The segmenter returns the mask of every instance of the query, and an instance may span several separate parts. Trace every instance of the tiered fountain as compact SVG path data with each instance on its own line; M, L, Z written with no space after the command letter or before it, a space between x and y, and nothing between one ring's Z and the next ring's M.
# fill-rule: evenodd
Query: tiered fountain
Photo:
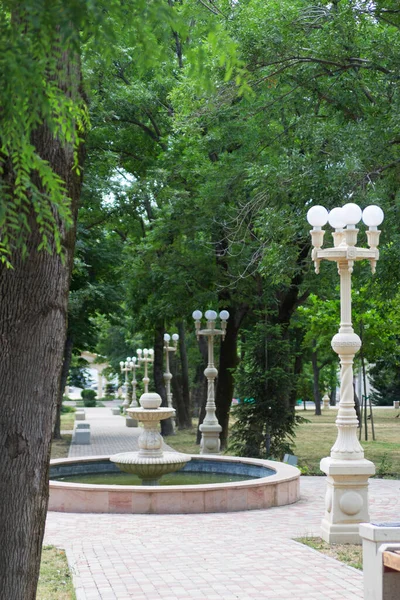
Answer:
M120 453L110 457L110 461L115 463L119 469L125 472L138 475L142 480L142 485L157 485L161 476L180 469L192 459L189 455L176 452L163 452L163 441L159 431L160 421L174 416L175 410L169 407L161 407L161 397L156 393L147 393L142 394L140 401L140 408L127 408L127 413L133 418L143 423L143 430L138 439L139 451Z

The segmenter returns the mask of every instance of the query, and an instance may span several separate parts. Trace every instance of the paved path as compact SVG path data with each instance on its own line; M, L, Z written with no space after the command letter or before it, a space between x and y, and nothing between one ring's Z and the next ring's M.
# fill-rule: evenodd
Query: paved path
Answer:
M111 408L115 403L110 401L110 406L102 408L85 408L86 421L90 423L91 433L91 445L81 445L71 444L69 453L69 457L87 456L104 455L114 453L138 450L137 441L140 432L138 428L125 427L125 417L118 415L112 415Z
M91 445L70 444L69 457L90 456L98 456L138 450L138 438L142 429L139 427L127 427L125 423L125 417L118 415L112 415L110 406L119 406L120 401L114 401L109 403L107 407L85 408L86 421L90 423L91 435ZM170 449L166 443L163 448Z
M220 514L182 515L129 515L48 513L45 542L65 548L73 572L78 600L334 600L363 598L361 573L294 541L299 536L318 535L324 505L325 477L301 477L301 500L293 505L265 510ZM370 512L372 521L398 521L400 514L400 480L372 480L370 487ZM110 431L104 435L111 443L115 436L114 427L118 427L127 444L132 442L133 436L130 429L116 424L121 418L110 415ZM103 419L98 411L88 418L96 430L95 421ZM110 452L104 447L99 454ZM112 451L129 448L119 446Z

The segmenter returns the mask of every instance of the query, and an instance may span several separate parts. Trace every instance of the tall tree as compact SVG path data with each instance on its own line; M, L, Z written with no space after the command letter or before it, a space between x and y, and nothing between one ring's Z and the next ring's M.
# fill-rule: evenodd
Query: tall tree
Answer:
M0 536L0 584L2 597L12 600L31 600L35 599L48 496L48 470L52 424L59 383L66 328L68 291L75 239L75 225L81 182L82 147L79 143L82 99L77 22L66 8L63 16L68 21L59 18L60 3L55 2L52 8L21 1L10 10L3 5L0 10L1 26L0 36L2 63L1 103L3 108L1 131L2 151L0 181L3 193L1 229L3 254L0 269L0 284L2 291L0 330L2 360L0 366L1 400L0 445L2 449L0 515L2 526Z

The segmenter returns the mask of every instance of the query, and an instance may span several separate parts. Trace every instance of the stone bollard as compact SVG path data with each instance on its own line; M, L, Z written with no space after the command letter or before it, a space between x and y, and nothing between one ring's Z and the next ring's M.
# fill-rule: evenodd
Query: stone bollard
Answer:
M399 600L400 576L400 572L396 572L388 571L383 565L383 551L395 549L400 550L400 522L393 523L361 523L359 527L360 536L362 540L363 548L364 600Z
M112 407L111 409L112 415L119 415L121 414L120 411L119 407Z
M84 421L85 419L85 411L83 410L77 410L75 413L75 418L76 422L78 420Z
M91 439L90 430L90 424L86 422L76 423L73 436L73 443L79 445L86 445L90 444Z
M395 410L399 409L400 405L400 402L398 401L393 401L393 405L394 409L397 409Z
M138 427L138 421L129 416L126 416L126 426L129 427Z
M322 399L323 401L323 409L329 409L330 407L330 399L328 395L329 394L325 394Z

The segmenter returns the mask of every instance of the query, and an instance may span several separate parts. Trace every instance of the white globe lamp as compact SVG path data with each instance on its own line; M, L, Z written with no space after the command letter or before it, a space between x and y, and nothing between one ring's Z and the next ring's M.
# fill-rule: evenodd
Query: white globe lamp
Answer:
M326 208L320 205L317 205L310 208L307 213L307 219L308 223L314 227L319 228L323 226L327 223L328 219L328 212Z
M344 217L346 224L349 228L355 228L355 225L361 221L362 215L362 210L357 204L353 203L346 203L342 208L342 213Z
M364 209L362 215L362 219L365 224L369 227L375 229L382 223L384 218L384 214L383 210L379 207L375 205L370 205Z
M339 229L343 229L346 225L345 215L343 213L343 209L338 207L333 209L332 209L329 214L328 219L329 224L336 230Z

